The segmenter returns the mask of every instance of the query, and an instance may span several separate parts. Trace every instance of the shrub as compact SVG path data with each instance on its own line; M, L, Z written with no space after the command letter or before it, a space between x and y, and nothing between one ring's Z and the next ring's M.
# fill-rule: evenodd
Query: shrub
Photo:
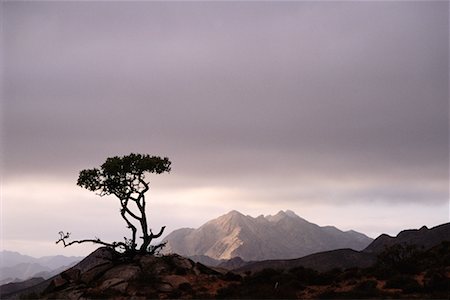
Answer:
M223 280L228 281L242 281L242 276L238 274L232 272L228 272L223 276Z
M393 277L386 281L386 283L385 287L388 288L396 288L401 289L406 293L413 293L421 291L422 289L421 285L412 277L407 275L397 275Z
M443 268L438 268L434 269L431 269L427 271L425 275L424 286L425 290L429 291L430 292L450 292L450 279L448 276L447 278L446 270Z

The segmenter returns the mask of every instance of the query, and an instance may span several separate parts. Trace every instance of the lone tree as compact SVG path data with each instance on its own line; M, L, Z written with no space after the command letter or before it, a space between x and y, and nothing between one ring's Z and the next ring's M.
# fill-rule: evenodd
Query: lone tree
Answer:
M160 174L166 172L170 172L170 167L171 163L167 157L162 158L157 156L152 156L132 153L128 156L107 158L100 168L81 170L76 184L91 191L98 192L99 196L115 195L120 201L121 206L120 213L125 222L132 232L131 239L124 237L125 242L115 242L109 243L102 241L98 238L92 239L78 240L67 242L70 233L59 232L60 238L56 243L62 242L65 247L78 243L90 242L103 245L114 249L118 248L128 253L147 252L153 254L165 245L161 244L155 246L150 245L152 240L161 236L165 228L164 225L156 235L148 227L146 212L146 205L145 194L149 189L149 183L145 178L146 173L153 173ZM137 240L138 227L141 234L142 243L138 249Z

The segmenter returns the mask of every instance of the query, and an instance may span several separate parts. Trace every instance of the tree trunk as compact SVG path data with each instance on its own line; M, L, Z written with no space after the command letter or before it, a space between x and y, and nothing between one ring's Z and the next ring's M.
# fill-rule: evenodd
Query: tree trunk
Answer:
M142 217L140 221L143 235L143 244L141 245L140 252L146 252L150 244L152 239L150 235L148 233L148 228L146 215L145 208L145 197L143 194L139 197L142 199L142 204L139 204L139 208L141 211L141 215Z

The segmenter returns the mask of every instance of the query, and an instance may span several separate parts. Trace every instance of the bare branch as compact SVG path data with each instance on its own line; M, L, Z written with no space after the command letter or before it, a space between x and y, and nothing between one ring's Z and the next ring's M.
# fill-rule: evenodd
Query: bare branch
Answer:
M127 206L128 204L128 199L124 199L126 200L121 200L121 205L123 210L124 210L131 216L136 219L140 221L142 218L133 213Z
M87 242L95 243L96 244L100 244L114 249L120 247L121 247L125 250L129 250L129 248L125 243L121 242L117 242L109 243L101 241L99 238L92 239L76 240L69 242L65 241L71 236L69 232L65 233L62 231L59 232L60 237L61 238L56 241L56 245L57 244L61 242L63 243L64 247L67 247L74 244L79 244Z
M149 183L145 182L141 177L139 177L139 181L144 187L144 189L139 193L142 195L148 191L149 189Z
M158 234L154 235L150 229L150 235L151 239L158 238L162 235L166 227L167 226L163 226L160 230L160 232Z
M155 246L150 245L148 249L148 251L151 255L158 254L162 249L162 248L166 246L167 242L167 241L164 242Z
M136 234L137 230L135 226L131 223L125 215L125 211L123 208L121 211L121 215L126 222L128 226L132 231L132 243L131 241L132 249L134 250L136 246Z

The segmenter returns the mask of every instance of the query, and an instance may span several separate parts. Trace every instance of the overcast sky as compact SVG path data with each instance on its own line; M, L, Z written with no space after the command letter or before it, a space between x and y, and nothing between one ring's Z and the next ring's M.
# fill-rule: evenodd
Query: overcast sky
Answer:
M334 225L343 230L354 229L375 237L381 233L397 234L402 229L436 225L449 221L449 7L448 1L385 2L26 2L2 1L1 6L2 94L1 108L2 186L2 248L38 256L48 254L87 254L92 248L80 245L64 249L54 244L59 230L71 231L75 238L101 237L106 240L119 240L128 233L120 216L118 199L100 197L75 185L79 170L99 166L107 157L135 152L169 157L174 165L170 174L150 177L149 211L151 227L168 226L167 232L180 227L195 227L232 209L254 216L290 209L309 221L322 225Z

